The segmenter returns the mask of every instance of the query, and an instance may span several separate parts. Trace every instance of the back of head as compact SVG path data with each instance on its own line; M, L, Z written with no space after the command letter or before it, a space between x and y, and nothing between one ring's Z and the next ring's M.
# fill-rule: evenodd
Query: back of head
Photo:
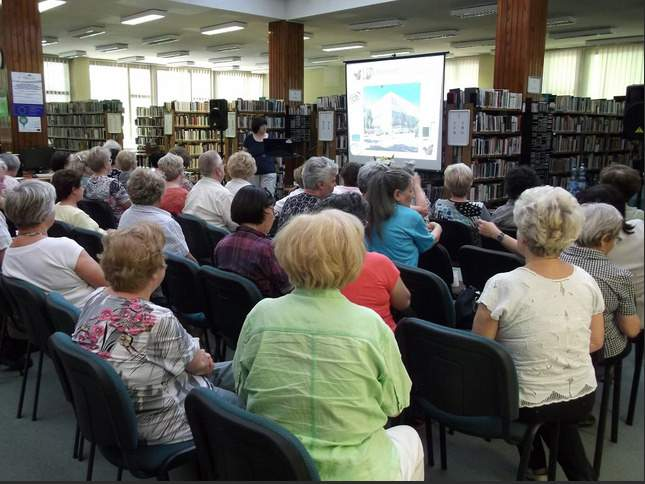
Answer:
M588 188L578 193L576 197L580 204L595 203L603 203L608 204L616 208L624 219L626 210L625 206L626 202L621 192L616 188L613 185L601 183ZM632 234L634 231L634 227L627 221L623 221L623 231L628 234Z
M213 173L216 168L223 168L223 163L220 156L215 150L210 150L205 152L200 155L198 161L199 169L201 176L206 177L212 177Z
M412 177L409 172L401 169L389 169L386 171L378 171L372 175L367 190L367 201L369 206L368 223L368 236L371 237L375 234L381 235L382 231L382 224L391 217L394 212L396 202L393 196L397 190L402 191L406 190L410 185L412 181Z
M148 159L149 166L152 168L157 168L159 160L165 155L165 152L161 151L156 151L154 152L149 154Z
M605 184L610 184L619 190L626 202L640 190L641 186L641 178L639 172L635 169L623 164L612 164L602 169L600 176L600 183Z
M303 164L294 169L293 174L293 178L295 183L301 188L303 187L303 181L302 174L304 166L304 164Z
M56 192L52 184L36 180L25 180L12 190L5 193L5 211L8 219L12 221L18 228L27 228L39 225L46 221L53 214L56 195Z
M21 163L19 157L12 153L2 153L0 156L0 160L2 160L6 166L6 170L10 173L15 174L20 169Z
M467 165L463 163L457 163L447 166L444 172L444 185L449 192L454 196L459 197L467 197L473 182L473 174L471 168Z
M360 163L350 162L345 165L342 169L340 173L344 186L351 187L357 187L358 173L361 167Z
M313 190L317 188L319 184L327 181L330 177L334 177L337 173L338 168L335 162L329 158L316 156L309 158L304 165L302 174L303 178L303 188Z
M526 190L540 185L540 180L535 171L530 166L522 165L509 170L505 178L505 190L507 195L511 200L515 200Z
M339 289L357 278L361 270L365 251L363 226L357 218L341 211L330 209L314 214L299 215L291 219L278 233L274 240L276 258L287 274L290 280L297 288L314 289Z
M351 192L337 195L332 195L319 201L315 208L317 212L328 209L336 209L355 216L364 224L367 224L368 210L368 205L364 198L357 193Z
M56 191L56 201L62 201L67 199L71 195L73 190L81 187L81 176L76 170L68 169L61 169L54 173L51 182Z
M165 181L162 174L158 171L148 168L139 167L134 170L130 176L127 183L127 190L129 198L133 204L142 205L153 205L159 202L163 195L165 188Z
M582 229L584 218L580 205L570 193L560 187L542 186L525 190L515 203L513 214L518 231L518 238L525 241L530 252L534 255L540 257L556 257L576 240Z
M237 151L231 155L228 159L226 167L228 173L231 178L235 178L247 180L256 174L257 169L255 160L251 154L245 151Z
M374 174L387 171L389 168L386 163L378 162L372 162L362 165L360 168L357 175L357 185L362 194L366 194L368 190L368 186L371 179Z
M176 155L181 157L184 165L185 170L186 169L190 167L192 160L191 156L185 148L181 146L176 146L169 151L169 152Z
M130 151L122 150L117 155L115 160L116 166L119 170L127 172L133 170L136 166L136 156L134 152Z
M103 239L104 250L100 260L100 264L110 287L116 291L133 292L143 289L160 269L165 267L163 252L165 238L162 230L158 225L143 223L125 229L121 229L108 233Z
M618 236L623 225L623 218L616 208L606 203L586 203L582 205L582 210L584 217L584 224L581 232L576 241L577 244L583 247L594 248L600 247L603 240L615 240Z
M59 151L55 151L52 155L50 159L50 164L52 171L57 172L55 171L61 170L65 168L70 158L70 156L68 152Z
M183 175L184 171L184 166L183 161L181 157L172 153L168 153L159 159L158 164L158 169L164 176L167 181L172 181L176 180Z
M231 204L231 219L239 225L248 224L259 225L263 223L265 216L265 209L274 206L274 200L271 194L262 188L249 185L241 188L234 197Z
M109 139L104 142L102 146L107 149L111 151L112 150L116 150L117 153L122 150L122 146L115 140L113 139Z
M88 155L86 164L94 173L98 173L105 168L111 163L111 154L109 150L103 147L95 147L90 150Z

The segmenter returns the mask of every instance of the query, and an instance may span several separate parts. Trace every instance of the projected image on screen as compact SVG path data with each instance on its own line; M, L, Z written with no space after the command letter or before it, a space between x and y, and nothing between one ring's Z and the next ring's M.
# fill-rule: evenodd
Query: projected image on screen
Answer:
M377 61L346 63L347 76L349 153L350 161L366 162L382 157L399 159L405 161L412 160L418 168L439 170L441 163L441 131L444 61L444 55L435 55Z

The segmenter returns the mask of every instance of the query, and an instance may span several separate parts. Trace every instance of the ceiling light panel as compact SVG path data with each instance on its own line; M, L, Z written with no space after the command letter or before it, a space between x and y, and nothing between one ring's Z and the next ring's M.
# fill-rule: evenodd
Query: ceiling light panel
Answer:
M38 3L38 9L40 13L42 13L52 9L63 5L66 4L66 0L43 0Z
M208 46L205 50L212 52L233 52L240 51L241 49L241 45L239 44L222 44L220 45Z
M458 42L451 42L450 46L456 48L484 47L495 46L495 39L483 39L481 40L477 40Z
M451 16L455 16L463 19L479 17L485 16L496 15L497 13L497 6L496 2L491 4L481 5L472 7L456 9L451 10L450 13Z
M178 61L174 62L170 62L165 65L176 67L183 67L194 66L196 62L192 61Z
M173 34L165 34L161 35L143 38L142 43L146 45L161 45L173 43L179 41L179 35Z
M569 31L553 31L548 34L551 39L564 39L586 37L601 35L608 35L613 33L612 28L610 27L601 27L597 28Z
M562 26L566 25L570 25L576 23L576 18L571 16L562 16L564 17L547 18L547 27L549 28Z
M241 61L241 57L237 56L229 56L231 57L212 58L208 59L208 62L217 65L233 64L238 63Z
M309 61L312 64L320 64L334 62L338 61L341 59L337 56L325 56L327 57L322 57L310 58Z
M322 46L322 50L326 52L333 52L338 51L351 50L363 48L366 46L366 42L346 42L348 43L343 43L324 45Z
M93 37L100 35L107 34L104 26L95 25L73 30L69 32L72 37L79 39L83 39Z
M87 55L87 52L83 50L71 50L73 51L68 51L60 53L57 55L61 58L67 58L69 59L83 57Z
M638 43L643 43L643 36L630 36L626 37L620 37L605 39L600 39L586 40L585 45L610 45L615 44Z
M128 44L124 43L111 43L113 44L97 45L95 48L97 51L105 53L122 51L128 49Z
M200 30L203 35L214 35L242 30L246 28L247 24L246 22L236 21L210 26L204 27L203 26Z
M162 19L166 16L166 10L150 9L128 16L121 18L121 23L127 25L137 25L145 23Z
M44 36L41 40L41 44L43 47L48 46L55 45L59 43L59 41L58 37L50 36Z
M455 29L451 29L447 30L443 30L424 32L420 32L408 34L405 35L405 39L410 41L427 40L440 39L454 37L458 34L459 30Z
M399 48L395 49L390 49L378 51L374 51L370 52L370 58L378 58L391 57L397 55L407 55L413 53L413 49L405 48Z
M174 51L171 51L158 53L156 57L165 58L169 58L182 57L190 55L190 52L187 50L178 50Z
M303 35L303 40L311 40L309 39L313 38L313 34L308 32L304 32Z
M403 21L400 19L384 19L364 22L354 23L349 25L350 29L354 31L368 31L386 29L399 27L403 25Z
M130 57L126 57L120 58L116 62L123 63L131 63L144 62L146 57L142 56L128 56Z

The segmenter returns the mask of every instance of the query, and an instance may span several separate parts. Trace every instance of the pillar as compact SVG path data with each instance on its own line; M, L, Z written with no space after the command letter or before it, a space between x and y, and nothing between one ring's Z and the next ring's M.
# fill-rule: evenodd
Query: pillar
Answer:
M498 0L494 78L494 87L498 89L508 89L514 92L521 92L526 95L530 76L542 78L545 43L547 11L547 0Z
M289 100L289 90L298 90L302 93L300 102L304 102L304 55L303 24L284 21L269 22L269 94L271 98Z
M71 60L69 64L70 86L70 96L72 101L85 101L91 99L90 76L89 69L89 58L77 58Z
M4 65L0 72L0 103L4 103L6 97L9 115L0 121L0 140L3 148L14 152L33 147L46 147L48 143L47 136L46 116L44 108L45 94L44 90L41 21L36 0L5 0L0 6L0 46L2 50ZM29 110L20 112L31 115L27 117L16 116L13 108L14 96L12 84L12 73L28 73L40 75L42 90L42 99L40 103L28 102ZM38 118L40 122L40 132L27 132L36 127ZM33 86L37 84L27 83Z

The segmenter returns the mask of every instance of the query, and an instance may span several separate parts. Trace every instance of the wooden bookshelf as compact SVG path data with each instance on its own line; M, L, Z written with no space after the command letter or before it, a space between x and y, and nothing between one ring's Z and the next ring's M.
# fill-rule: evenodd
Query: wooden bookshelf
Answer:
M329 141L318 141L317 146L317 152L319 156L325 156L333 160L335 160L340 169L349 161L347 120L346 95L322 96L317 99L317 111L332 111L334 119L333 140Z
M148 107L138 107L136 111L137 117L135 120L136 130L136 135L135 142L137 146L137 150L136 154L138 166L148 166L148 155L154 148L158 147L167 152L166 139L164 132L164 106L150 106Z

